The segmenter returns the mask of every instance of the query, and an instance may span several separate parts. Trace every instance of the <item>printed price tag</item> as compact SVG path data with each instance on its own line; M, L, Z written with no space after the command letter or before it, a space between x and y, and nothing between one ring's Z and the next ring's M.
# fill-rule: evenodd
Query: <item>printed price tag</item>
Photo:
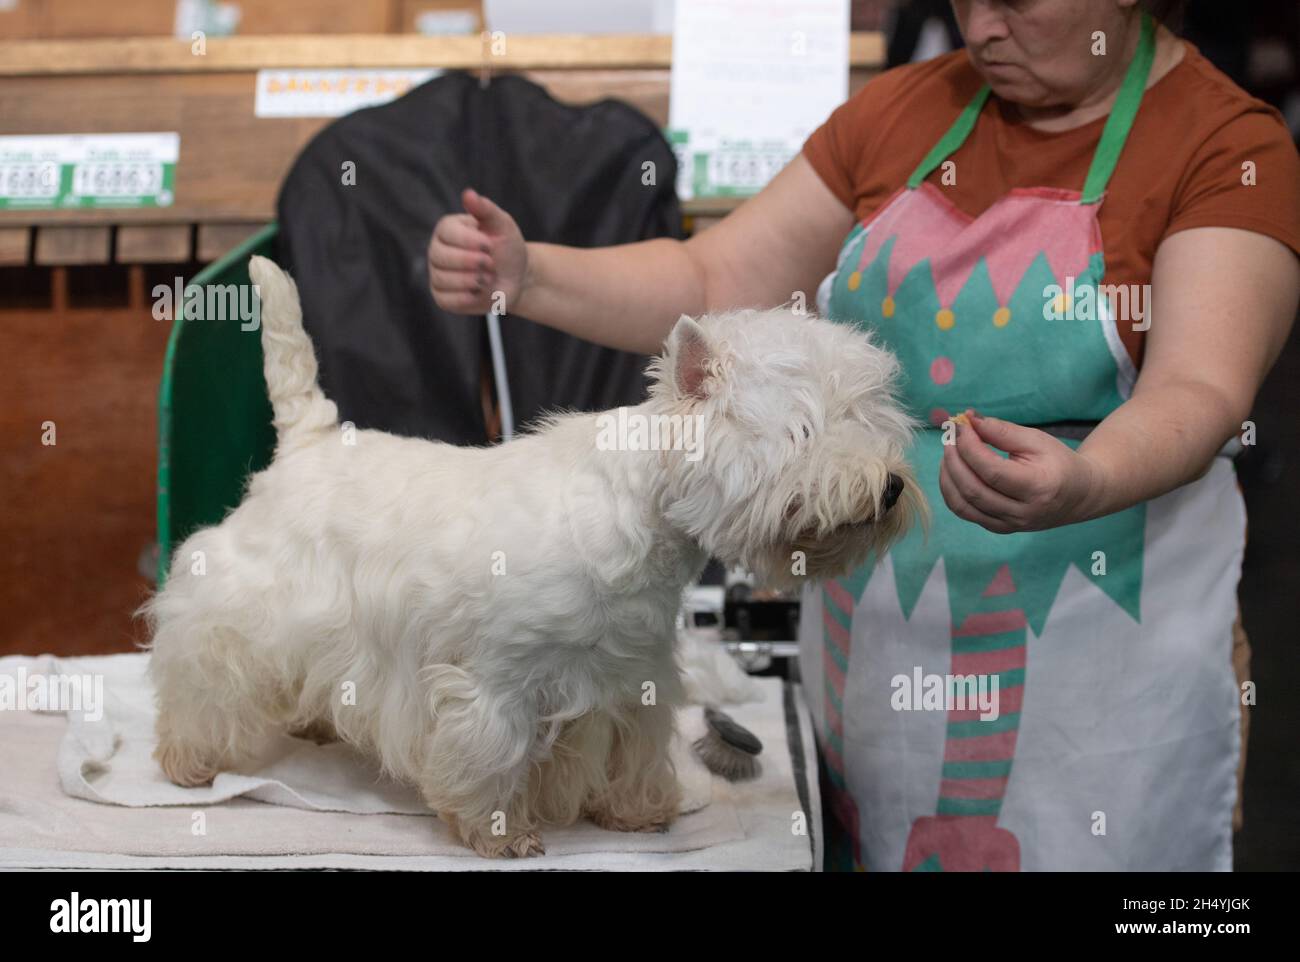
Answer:
M164 207L173 204L175 170L179 154L178 133L133 133L127 134L26 135L0 137L0 209L100 207Z
M784 142L757 144L745 141L722 141L714 149L695 152L690 155L692 165L691 172L692 197L749 196L761 190L794 156L798 148Z

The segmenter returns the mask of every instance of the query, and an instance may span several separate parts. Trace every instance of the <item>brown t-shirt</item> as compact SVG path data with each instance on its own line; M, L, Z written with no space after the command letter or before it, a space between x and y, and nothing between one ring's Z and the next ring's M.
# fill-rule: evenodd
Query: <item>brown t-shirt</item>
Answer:
M1247 94L1204 58L1193 45L1187 44L1183 60L1148 89L1099 211L1108 285L1148 285L1156 251L1163 238L1182 229L1213 226L1245 229L1275 238L1300 255L1300 158L1278 111ZM898 190L983 84L963 50L920 63L905 65L877 76L837 109L805 142L802 152L827 186L861 220L867 219ZM1042 186L1081 191L1106 117L1062 133L1045 133L1028 126L1003 101L991 96L969 138L954 155L956 185L942 186L942 168L927 178L968 215L977 216L1011 188ZM1143 334L1122 323L1118 331L1131 357L1140 366ZM1254 164L1255 185L1243 184L1248 160Z

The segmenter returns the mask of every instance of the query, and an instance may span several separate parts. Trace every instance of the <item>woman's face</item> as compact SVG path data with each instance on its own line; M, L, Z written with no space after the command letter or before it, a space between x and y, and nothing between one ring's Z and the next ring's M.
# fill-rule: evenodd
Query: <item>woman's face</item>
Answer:
M1029 107L1075 107L1104 91L1122 78L1129 31L1139 23L1132 13L1137 0L952 0L954 11L973 65L1000 98ZM1097 32L1104 34L1106 57L1098 54Z

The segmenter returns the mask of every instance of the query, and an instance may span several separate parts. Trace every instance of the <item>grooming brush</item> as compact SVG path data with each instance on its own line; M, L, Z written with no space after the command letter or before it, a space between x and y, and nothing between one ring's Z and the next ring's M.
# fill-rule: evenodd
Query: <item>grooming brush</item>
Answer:
M755 735L726 714L713 708L705 707L704 712L707 729L706 734L694 743L694 750L706 767L713 773L733 782L750 780L758 776L761 766L757 756L762 752L762 743Z

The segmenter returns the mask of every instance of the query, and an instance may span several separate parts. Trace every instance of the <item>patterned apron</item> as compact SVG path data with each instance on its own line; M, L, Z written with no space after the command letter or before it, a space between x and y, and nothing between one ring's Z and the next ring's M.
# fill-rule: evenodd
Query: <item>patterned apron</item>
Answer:
M1144 504L1096 520L1044 531L999 535L958 518L945 506L938 485L944 419L965 409L1048 430L1075 448L1086 431L1128 398L1137 374L1118 336L1112 298L1102 288L1104 261L1097 211L1143 97L1154 53L1154 23L1144 17L1141 42L1096 150L1082 193L1038 187L1013 190L972 220L926 180L967 139L990 92L984 87L892 200L850 233L818 297L824 316L866 328L901 361L903 403L924 423L908 455L935 515L928 540L919 529L850 576L810 591L803 609L801 667L818 726L831 811L848 843L832 866L885 870L1229 870L1238 739L1238 693L1230 656L1246 516L1231 460L1219 456L1201 479ZM960 699L949 676L976 676L997 692L997 716Z

